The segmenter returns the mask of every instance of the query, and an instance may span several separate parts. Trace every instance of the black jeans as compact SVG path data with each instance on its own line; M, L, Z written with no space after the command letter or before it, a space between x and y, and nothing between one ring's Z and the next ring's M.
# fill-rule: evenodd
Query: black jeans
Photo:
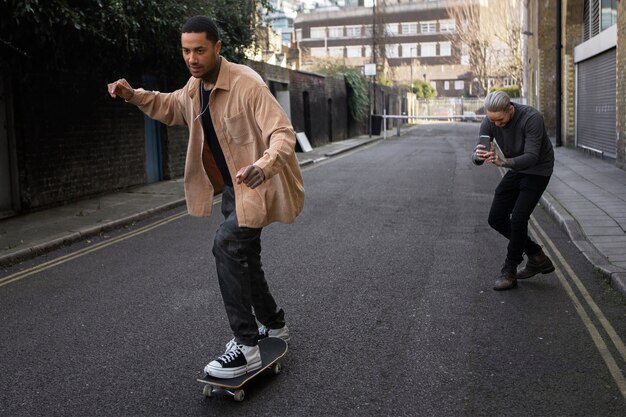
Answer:
M234 191L232 186L225 186L222 195L222 201L221 210L225 220L220 226L215 236L213 250L215 258L220 288L228 319L236 341L246 345L253 346L257 344L258 330L256 319L269 328L279 328L285 325L283 310L279 310L267 284L261 262L261 235L262 229L239 227L236 215Z
M520 264L523 259L523 254L536 255L542 248L528 236L528 222L533 211L540 199L550 180L549 176L530 175L508 171L496 188L489 215L489 225L509 240L507 251L507 258L511 263Z

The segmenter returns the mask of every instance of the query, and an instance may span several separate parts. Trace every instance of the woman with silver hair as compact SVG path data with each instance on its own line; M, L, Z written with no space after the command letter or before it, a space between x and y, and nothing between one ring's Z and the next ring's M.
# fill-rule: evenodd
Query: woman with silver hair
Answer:
M553 171L554 155L552 145L544 125L544 118L534 107L510 102L509 96L501 90L488 94L484 101L486 115L480 127L479 136L489 137L489 148L479 142L472 155L472 160L477 166L485 163L508 169L495 191L488 219L489 225L498 232L508 239L507 254L499 277L494 284L494 290L506 290L515 287L518 279L528 279L539 273L545 274L553 272L555 268L540 246L532 240L528 234L528 221L547 186ZM523 260L524 253L527 257L527 264L518 272L517 267Z

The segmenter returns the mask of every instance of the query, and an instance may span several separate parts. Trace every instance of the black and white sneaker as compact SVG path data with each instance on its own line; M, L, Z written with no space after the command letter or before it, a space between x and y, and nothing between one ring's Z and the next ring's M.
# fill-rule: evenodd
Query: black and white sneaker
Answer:
M207 375L218 378L234 378L240 376L258 369L262 366L260 351L258 346L248 346L236 343L232 340L227 346L226 352L215 360L206 365L204 369L205 376Z
M270 329L263 325L261 325L258 330L258 339L260 340L269 337L275 337L280 338L286 342L289 342L290 338L290 333L288 328L286 325L279 329ZM228 351L231 349L233 344L236 344L235 339L236 338L232 338L226 345L225 349Z
M288 328L286 325L279 329L270 329L263 325L259 326L259 339L270 337L275 337L280 338L287 342L290 340L290 333Z

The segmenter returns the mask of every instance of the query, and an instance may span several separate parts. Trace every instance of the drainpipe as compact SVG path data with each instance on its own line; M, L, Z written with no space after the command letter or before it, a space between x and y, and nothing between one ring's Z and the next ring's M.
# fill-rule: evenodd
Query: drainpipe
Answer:
M561 133L562 125L562 0L557 0L556 5L557 9L556 14L556 91L556 146L558 147L562 146L562 131Z

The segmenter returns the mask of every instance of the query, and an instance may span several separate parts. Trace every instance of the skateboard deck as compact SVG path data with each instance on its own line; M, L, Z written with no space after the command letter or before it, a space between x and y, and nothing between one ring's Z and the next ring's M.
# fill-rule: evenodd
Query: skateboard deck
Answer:
M282 365L280 360L286 353L288 349L286 342L280 338L268 337L258 341L262 364L260 368L254 371L235 378L218 378L207 375L205 378L198 378L197 381L204 384L203 393L206 397L212 397L218 393L232 396L237 401L243 401L245 393L242 387L249 381L266 370L271 369L272 373L276 375L282 371Z

